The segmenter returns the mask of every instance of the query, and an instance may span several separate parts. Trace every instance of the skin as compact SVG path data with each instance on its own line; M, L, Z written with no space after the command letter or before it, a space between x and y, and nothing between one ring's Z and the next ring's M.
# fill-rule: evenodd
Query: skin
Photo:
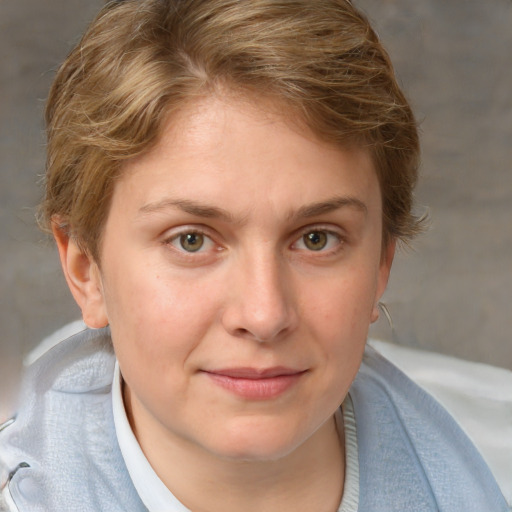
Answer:
M382 251L382 201L377 177L369 154L359 149L344 150L324 144L308 131L297 129L270 109L262 109L249 102L219 96L206 98L187 108L165 126L158 145L139 158L126 163L123 176L116 185L102 243L101 268L58 230L54 229L66 277L87 324L94 328L110 324L114 346L125 384L124 398L131 425L142 449L160 478L187 507L195 511L210 510L336 510L343 492L344 452L332 416L343 400L360 365L369 325L378 316L377 303L386 286L394 252L394 243ZM283 391L280 378L266 389L257 382L241 394L218 383L223 369L242 368L255 372L278 367L295 373Z

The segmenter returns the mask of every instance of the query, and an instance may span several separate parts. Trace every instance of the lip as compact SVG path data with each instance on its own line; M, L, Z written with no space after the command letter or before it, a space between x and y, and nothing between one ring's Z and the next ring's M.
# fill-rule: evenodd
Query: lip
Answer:
M218 369L203 372L210 378L213 383L226 390L242 398L250 400L269 400L277 397L283 394L299 382L301 378L306 372L306 370L300 370L283 367L276 367L260 369L245 367L235 368Z

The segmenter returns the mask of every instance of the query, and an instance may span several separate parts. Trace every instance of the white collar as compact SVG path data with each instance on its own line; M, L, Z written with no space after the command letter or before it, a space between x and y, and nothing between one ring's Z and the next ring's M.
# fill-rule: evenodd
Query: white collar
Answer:
M116 360L112 390L113 414L116 433L121 452L133 484L143 503L150 512L190 512L171 492L160 479L151 466L134 435L126 415L122 394L121 377L119 366ZM337 512L349 512L356 511L358 507L359 489L359 474L357 441L354 415L351 401L348 396L343 405L343 420L340 408L336 414L336 421L338 429L341 435L341 424L344 424L346 455L345 481L343 499Z
M128 472L139 496L149 512L190 512L171 492L160 479L151 466L134 435L126 415L122 395L120 370L116 360L112 391L113 413L115 428L118 441Z

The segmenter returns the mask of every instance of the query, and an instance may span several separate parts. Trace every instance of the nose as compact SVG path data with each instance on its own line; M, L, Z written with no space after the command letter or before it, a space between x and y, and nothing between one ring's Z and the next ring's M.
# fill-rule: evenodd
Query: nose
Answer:
M259 342L272 342L282 338L294 330L297 325L298 317L292 282L289 271L274 254L263 257L246 258L239 262L237 270L230 281L230 289L229 300L223 312L222 321L225 329L233 336L255 340Z

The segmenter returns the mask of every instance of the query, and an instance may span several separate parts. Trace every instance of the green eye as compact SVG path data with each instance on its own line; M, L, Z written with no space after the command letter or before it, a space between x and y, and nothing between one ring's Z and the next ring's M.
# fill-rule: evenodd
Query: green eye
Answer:
M192 232L190 233L182 234L179 238L179 243L182 249L188 252L195 252L199 250L203 247L204 243L204 236L200 233L196 233Z
M325 232L321 231L314 231L303 235L303 241L305 246L310 250L315 251L319 251L323 249L327 246L328 240L328 236Z

